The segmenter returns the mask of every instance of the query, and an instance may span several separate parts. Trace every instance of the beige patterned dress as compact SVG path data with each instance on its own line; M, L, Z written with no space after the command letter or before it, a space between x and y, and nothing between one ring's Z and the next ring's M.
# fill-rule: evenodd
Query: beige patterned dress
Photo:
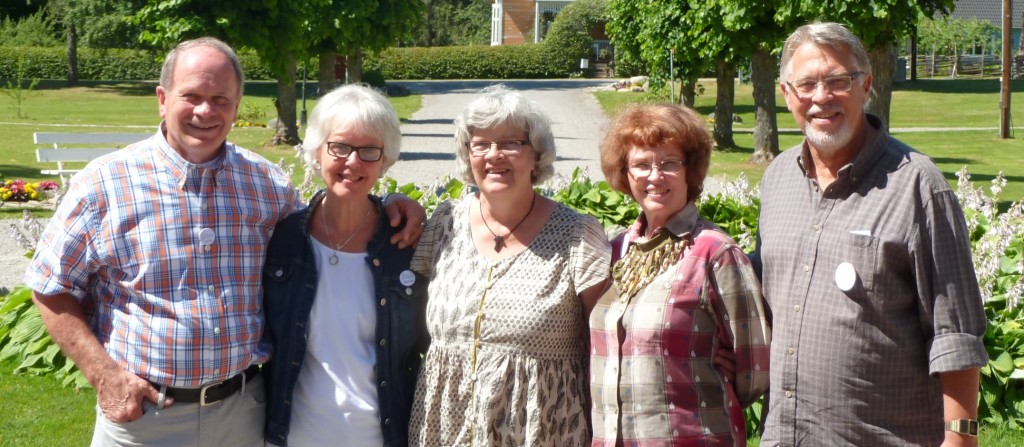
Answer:
M542 230L525 251L500 261L492 261L478 254L472 240L469 224L472 196L458 202L442 202L432 215L413 260L412 268L430 279L427 319L432 340L418 380L410 427L410 446L589 446L588 341L586 319L578 293L604 280L609 275L610 247L599 223L591 217L581 215L559 204Z

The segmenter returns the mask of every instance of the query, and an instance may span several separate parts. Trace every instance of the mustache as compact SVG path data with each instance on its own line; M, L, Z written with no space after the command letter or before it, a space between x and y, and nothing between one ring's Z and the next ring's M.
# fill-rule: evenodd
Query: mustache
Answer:
M811 118L813 115L838 113L842 111L842 108L838 105L833 104L819 105L815 104L805 113L805 118Z

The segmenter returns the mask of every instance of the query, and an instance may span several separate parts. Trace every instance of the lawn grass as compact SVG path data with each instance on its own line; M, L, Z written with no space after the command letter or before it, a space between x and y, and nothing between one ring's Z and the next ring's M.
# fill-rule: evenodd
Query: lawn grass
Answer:
M0 172L4 179L24 179L28 181L57 180L54 176L41 175L40 170L53 168L53 163L38 163L35 158L35 148L32 138L33 132L146 132L155 130L160 121L155 92L156 82L83 82L83 86L68 88L55 81L43 81L21 106L28 119L16 119L12 100L5 96L0 97ZM288 146L274 146L267 144L275 132L265 127L242 127L231 130L229 141L257 152L273 162L285 161L298 164L293 148ZM242 104L243 109L249 104L265 108L272 117L275 85L269 82L247 82ZM423 98L419 95L390 98L401 120L408 119L420 106ZM21 209L1 207L0 218L20 217ZM38 217L49 217L53 210L38 208L31 211ZM293 180L297 184L302 181L302 169L296 169ZM307 99L307 111L311 111L316 99ZM72 168L80 167L85 164L67 164ZM301 100L297 100L297 109L301 111Z
M87 446L91 438L95 417L95 392L91 389L75 390L63 387L56 378L12 374L16 365L10 362L1 362L0 367L0 402L5 410L0 418L0 446L8 447L77 446Z
M1005 210L1011 202L1024 200L1024 134L1012 139L999 139L996 130L967 131L899 132L899 128L933 127L940 128L997 128L999 124L999 80L941 80L929 79L897 84L891 105L891 118L894 136L932 158L954 188L957 180L955 173L966 165L976 186L987 187L1001 170L1008 182L1001 195L1000 207ZM736 86L736 112L743 122L734 124L736 148L728 150L715 150L708 175L734 180L742 171L753 184L758 183L766 166L750 163L746 161L753 152L752 130L755 122L751 84ZM611 113L624 105L651 98L644 93L596 92L596 97L606 112ZM713 114L717 89L714 80L701 80L704 93L695 99L695 109L706 117ZM779 129L796 129L796 123L786 108L780 92L776 96ZM802 136L795 132L779 132L780 148L785 150L800 143ZM1013 116L1021 117L1018 122L1024 125L1024 97L1019 97L1016 102L1010 100ZM1024 91L1024 81L1013 81L1014 91Z

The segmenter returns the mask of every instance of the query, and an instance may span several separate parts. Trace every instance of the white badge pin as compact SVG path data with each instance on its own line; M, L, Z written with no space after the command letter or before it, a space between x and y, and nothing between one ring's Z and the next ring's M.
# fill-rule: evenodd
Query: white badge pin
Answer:
M399 279L400 283L404 286L412 286L415 282L415 274L410 270L405 270L400 273Z
M215 238L215 232L210 228L202 228L199 233L199 238L200 244L205 245L210 245L214 242Z
M843 291L848 291L852 290L857 280L857 273L853 265L848 262L842 262L837 268L835 274L835 281L839 289Z

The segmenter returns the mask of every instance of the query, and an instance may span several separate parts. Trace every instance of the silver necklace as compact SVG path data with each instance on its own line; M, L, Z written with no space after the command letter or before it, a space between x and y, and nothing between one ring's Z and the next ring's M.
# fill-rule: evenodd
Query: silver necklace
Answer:
M326 195L321 204L321 211L324 229L332 248L335 252L331 254L328 260L330 265L336 265L339 261L339 259L336 252L341 250L344 246L348 244L363 227L367 221L372 209L372 208L367 211L359 225L341 245L335 245L329 231L329 226L326 217Z
M498 235L491 230L484 216L482 209L482 202L478 202L478 207L481 219L487 229L492 235L495 243L494 248L495 252L500 252L501 248L506 245L505 239L513 233L528 217L532 213L536 200L537 195L536 192L533 196L529 210L523 218L504 235Z

